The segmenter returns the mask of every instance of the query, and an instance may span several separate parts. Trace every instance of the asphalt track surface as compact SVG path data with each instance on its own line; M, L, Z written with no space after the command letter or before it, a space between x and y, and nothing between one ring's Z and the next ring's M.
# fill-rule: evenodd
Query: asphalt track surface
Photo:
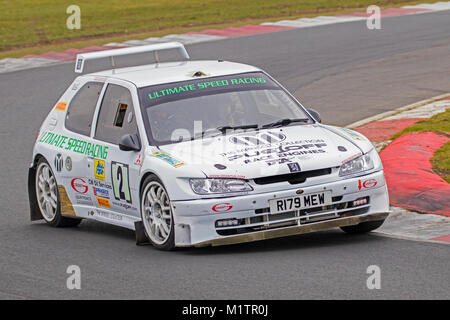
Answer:
M398 298L450 299L450 245L402 240L375 235L348 236L337 230L268 241L224 247L180 250L175 252L160 252L149 246L135 247L133 231L86 220L76 229L53 229L41 222L29 223L26 181L27 170L35 137L42 120L75 76L71 63L8 73L0 75L1 190L0 241L0 298L73 298L96 299L110 298L189 299L223 299ZM242 37L188 46L188 50L195 59L222 59L253 64L270 72L306 105L320 111L325 123L345 125L372 115L450 91L450 11L382 19L382 30L369 31L362 21ZM82 289L69 291L66 287L66 268L73 264L81 267ZM381 269L381 290L369 290L366 286L368 265L378 265ZM119 66L147 61L147 56L117 59ZM98 69L107 68L107 63L94 65ZM94 70L92 62L87 64L88 70Z

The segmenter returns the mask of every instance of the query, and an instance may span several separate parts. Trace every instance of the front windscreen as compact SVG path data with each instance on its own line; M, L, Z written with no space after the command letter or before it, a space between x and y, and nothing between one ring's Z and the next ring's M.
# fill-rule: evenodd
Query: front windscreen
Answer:
M254 129L282 119L306 119L306 123L313 122L310 118L297 103L278 85L263 73L257 72L210 78L206 78L141 88L139 92L143 114L151 141L158 145L171 143L208 136L220 129L227 128L231 129L248 126Z

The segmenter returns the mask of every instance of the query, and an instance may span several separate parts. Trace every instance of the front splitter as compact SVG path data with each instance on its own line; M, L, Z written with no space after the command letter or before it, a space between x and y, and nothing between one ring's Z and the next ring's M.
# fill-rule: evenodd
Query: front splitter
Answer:
M335 228L356 225L363 222L384 220L389 214L389 212L383 212L379 213L373 213L324 221L302 225L255 232L238 235L223 237L194 244L195 247L214 246L228 245L233 244L258 241L270 239L290 236L327 230Z

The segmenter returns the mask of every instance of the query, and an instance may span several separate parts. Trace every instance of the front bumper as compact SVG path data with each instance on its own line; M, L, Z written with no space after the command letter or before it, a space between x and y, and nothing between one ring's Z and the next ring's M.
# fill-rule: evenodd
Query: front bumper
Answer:
M319 207L277 215L271 215L268 208L270 199L295 196L299 187L281 191L247 195L236 197L213 199L204 199L184 201L173 201L172 206L174 214L175 230L175 242L178 247L193 246L223 245L268 239L312 232L345 226L354 225L367 221L384 220L389 213L389 200L383 171L378 171L369 175L318 185L301 188L304 194L321 192L327 190L332 192L333 204L325 207ZM240 222L238 226L217 227L216 222L225 219L236 219ZM360 180L376 180L376 185L369 188L360 188ZM353 207L353 201L366 197L369 203ZM218 204L224 204L222 208L232 208L221 212L216 212L211 209Z
M263 240L276 238L296 235L332 229L334 228L355 225L363 222L383 220L389 215L389 212L384 212L382 213L377 213L365 214L357 216L329 220L321 222L311 223L304 225L269 230L224 237L201 242L193 245L197 247L210 246L216 246L233 244Z

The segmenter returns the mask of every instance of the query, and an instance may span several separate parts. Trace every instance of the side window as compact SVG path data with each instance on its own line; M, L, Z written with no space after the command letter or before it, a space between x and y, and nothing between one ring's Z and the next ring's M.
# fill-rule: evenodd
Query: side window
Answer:
M65 123L66 128L72 131L85 135L89 135L90 133L93 116L97 102L103 86L103 83L95 82L88 82L81 88L79 90L70 102L66 116Z
M101 105L95 134L95 138L104 141L114 144L118 144L121 137L126 134L137 134L138 132L133 107L131 94L128 89L118 85L113 84L109 84L107 88Z

